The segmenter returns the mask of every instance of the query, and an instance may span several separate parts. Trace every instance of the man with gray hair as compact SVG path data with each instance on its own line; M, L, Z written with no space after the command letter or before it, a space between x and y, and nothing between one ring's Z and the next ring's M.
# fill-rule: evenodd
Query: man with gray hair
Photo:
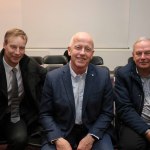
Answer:
M132 54L133 56L133 60L129 61L127 65L118 69L115 74L116 79L115 82L116 106L117 110L117 114L119 126L119 149L122 150L145 150L150 149L150 94L150 39L145 37L142 37L137 40L133 46L133 50Z

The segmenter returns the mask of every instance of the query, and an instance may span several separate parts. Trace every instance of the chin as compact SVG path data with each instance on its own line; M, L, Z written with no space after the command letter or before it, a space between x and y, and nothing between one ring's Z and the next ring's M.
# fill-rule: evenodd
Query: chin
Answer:
M150 69L150 66L141 66L138 68L143 69Z
M12 63L15 65L16 65L20 62L18 61L13 61Z

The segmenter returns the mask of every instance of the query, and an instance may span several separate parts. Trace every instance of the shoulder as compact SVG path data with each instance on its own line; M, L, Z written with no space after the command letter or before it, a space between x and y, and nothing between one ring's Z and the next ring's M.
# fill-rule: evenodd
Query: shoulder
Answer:
M21 69L25 71L26 70L28 72L35 73L33 72L37 73L46 74L46 72L47 72L45 68L40 65L32 58L26 55L24 55L20 62Z
M123 76L127 76L131 74L132 72L136 72L136 67L134 62L130 62L124 66L119 66L115 68L115 76L119 76L117 75Z
M47 76L51 76L52 78L52 76L56 78L56 77L60 77L61 76L65 73L70 73L69 65L68 64L64 65L64 66L53 70L48 72L47 75Z
M99 66L91 64L89 64L88 71L88 72L92 72L96 74L109 74L109 68L105 66Z

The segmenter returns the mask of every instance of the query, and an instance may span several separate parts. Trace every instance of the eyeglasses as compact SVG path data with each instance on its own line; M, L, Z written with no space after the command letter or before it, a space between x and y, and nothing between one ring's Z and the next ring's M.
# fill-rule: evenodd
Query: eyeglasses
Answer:
M91 47L87 46L86 46L77 45L73 47L78 51L82 51L84 48L84 52L88 53L93 51L93 49Z

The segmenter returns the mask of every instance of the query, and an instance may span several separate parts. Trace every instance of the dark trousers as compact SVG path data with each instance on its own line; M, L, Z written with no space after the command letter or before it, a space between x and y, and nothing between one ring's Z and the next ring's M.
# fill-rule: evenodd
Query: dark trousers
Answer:
M10 115L6 115L3 120L0 121L0 136L6 139L7 143L8 143L7 150L24 150L27 144L27 138L28 140L27 132L27 128L25 122L22 120L21 120L16 123L11 123L10 120Z
M88 131L85 127L81 125L82 126L75 125L71 132L65 139L69 142L72 147L73 150L76 150L79 143L81 139L85 137L87 135ZM92 150L113 150L113 147L110 136L107 134L104 135L102 140L97 140L94 144ZM49 144L51 143L47 143L43 145L41 150L56 150L56 149L55 145Z
M150 143L142 136L138 134L133 130L130 128L126 126L122 126L120 129L119 136L119 150L150 150Z

